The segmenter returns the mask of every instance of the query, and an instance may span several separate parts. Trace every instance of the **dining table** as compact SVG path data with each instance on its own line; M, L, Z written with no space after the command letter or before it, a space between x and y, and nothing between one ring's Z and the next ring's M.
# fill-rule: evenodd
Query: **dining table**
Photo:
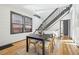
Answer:
M45 55L45 37L44 39L43 35L33 34L29 34L31 35L26 36L26 51L29 52L29 42L28 44L29 39L40 41L42 42L42 47L43 45L42 50L42 55Z

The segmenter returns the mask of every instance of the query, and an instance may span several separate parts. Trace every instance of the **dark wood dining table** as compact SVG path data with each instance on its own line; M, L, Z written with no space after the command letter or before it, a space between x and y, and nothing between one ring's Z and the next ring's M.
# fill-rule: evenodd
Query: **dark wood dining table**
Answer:
M29 38L34 39L32 40L37 40L42 42L42 46L43 46L42 50L42 54L45 55L45 40L42 35L35 34L31 34L27 36L26 37L26 51L29 52L29 47L28 42Z

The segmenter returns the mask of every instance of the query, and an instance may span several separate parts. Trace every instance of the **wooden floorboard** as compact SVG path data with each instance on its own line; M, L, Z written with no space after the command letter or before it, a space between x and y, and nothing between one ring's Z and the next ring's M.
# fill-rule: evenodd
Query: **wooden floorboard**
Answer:
M71 44L67 44L70 42L68 40L68 42L64 40L56 40L55 47L53 51L52 55L78 55L79 53L79 48L75 45ZM26 48L26 41L24 41L26 40L14 43L12 47L7 48L3 50L0 50L0 54L3 55L15 55L16 51L18 51L18 49L21 49ZM26 53L27 53L27 52L26 51Z

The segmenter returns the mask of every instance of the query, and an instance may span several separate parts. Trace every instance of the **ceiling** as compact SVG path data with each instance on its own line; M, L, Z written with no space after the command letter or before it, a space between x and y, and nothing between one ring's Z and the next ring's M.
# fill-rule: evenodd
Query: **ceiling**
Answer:
M39 15L42 19L44 19L52 12L57 8L62 7L68 5L66 4L11 4L13 5L9 5L12 6L17 7L30 10L31 11L35 14Z
M40 15L42 19L44 19L52 12L57 8L62 7L67 5L65 4L31 4L27 5L24 5L23 8L28 9L34 12L34 13L39 15L39 17Z

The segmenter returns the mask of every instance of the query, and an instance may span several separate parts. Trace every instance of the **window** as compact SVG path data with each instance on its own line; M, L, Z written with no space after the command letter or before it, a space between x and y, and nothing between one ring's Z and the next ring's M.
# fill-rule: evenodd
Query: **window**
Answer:
M32 19L28 17L25 17L25 22L24 20L25 24L25 27L24 32L32 32Z
M32 18L24 16L20 14L13 12L11 12L11 34L20 33L28 32L32 32Z

